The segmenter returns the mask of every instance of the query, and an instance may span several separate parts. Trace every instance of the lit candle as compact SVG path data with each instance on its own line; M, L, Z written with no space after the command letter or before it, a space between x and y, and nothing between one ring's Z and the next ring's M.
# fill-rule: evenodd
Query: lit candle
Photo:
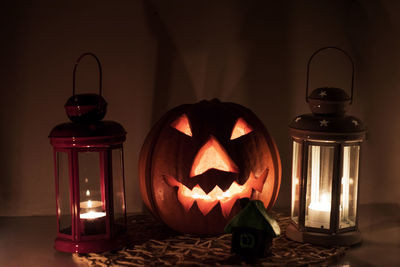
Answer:
M80 202L80 208L83 209L94 209L98 208L102 206L102 202L101 201L97 201L87 200L89 201Z
M326 191L321 188L320 180L321 170L321 165L320 167L321 159L321 148L318 146L311 146L311 157L312 161L311 172L311 190L310 194L311 199L310 203L308 207L308 216L306 225L308 226L320 228L329 228L330 214L331 208L330 199L330 195ZM326 179L321 179L322 180Z
M99 234L104 233L105 229L105 222L106 212L103 211L103 203L100 201L96 201L89 200L80 202L80 206L81 232L86 235Z
M107 216L106 215L106 213L100 210L103 204L101 201L95 201L89 200L87 201L81 202L80 205L81 210L80 217L82 219L94 219Z
M308 207L308 215L309 225L313 227L324 228L329 228L330 217L331 209L331 204L329 200L328 194L322 194L321 199L321 201L312 201Z

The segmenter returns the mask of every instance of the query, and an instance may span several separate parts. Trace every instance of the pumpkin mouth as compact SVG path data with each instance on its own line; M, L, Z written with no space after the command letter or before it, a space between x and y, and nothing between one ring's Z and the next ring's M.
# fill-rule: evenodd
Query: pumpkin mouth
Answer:
M177 180L173 177L169 175L163 175L164 179L169 186L178 188L177 193L178 200L184 208L187 213L196 202L199 209L204 216L208 214L219 202L223 215L226 219L228 217L236 201L237 200L243 198L250 198L254 189L259 192L261 192L266 179L268 175L268 168L266 168L262 174L257 177L251 171L246 182L242 186L235 181L231 183L228 189L224 191L217 185L209 192L207 193L203 190L199 184L197 184L191 189Z

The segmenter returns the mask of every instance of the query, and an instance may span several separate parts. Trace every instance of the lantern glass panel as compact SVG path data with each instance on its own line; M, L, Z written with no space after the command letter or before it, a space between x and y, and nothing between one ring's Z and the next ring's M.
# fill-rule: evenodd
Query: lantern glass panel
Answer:
M334 161L335 146L328 146L310 145L308 153L308 171L307 178L306 211L306 215L305 226L324 229L330 229L330 224L331 203L332 195L332 185Z
M101 170L103 170L101 160L101 154L98 152L79 152L78 155L80 195L80 210L81 232L84 235L90 235L105 234L106 228L105 196L104 179L103 180Z
M291 208L291 217L294 222L298 223L299 212L300 196L300 185L301 175L302 167L301 169L302 161L302 144L298 142L294 141L293 144L293 149L292 172L292 185Z
M112 166L113 184L114 218L115 226L115 230L116 234L124 231L125 227L125 202L124 189L123 166L123 154L122 149L113 149L112 152Z
M358 174L359 172L359 165L360 145L345 145L343 148L343 164L341 180L340 208L339 223L339 229L356 226L357 197Z
M69 181L70 183L69 170L69 161L67 152L56 152L57 166L58 190L58 207L59 233L70 235L72 234L72 216L71 212L70 191L70 186Z

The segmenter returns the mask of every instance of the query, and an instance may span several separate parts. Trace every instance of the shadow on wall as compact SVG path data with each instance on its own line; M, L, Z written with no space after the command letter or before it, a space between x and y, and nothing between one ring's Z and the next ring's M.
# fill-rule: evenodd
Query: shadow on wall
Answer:
M150 30L155 36L157 41L156 62L156 66L154 80L154 84L153 101L152 105L153 109L151 119L153 124L168 110L170 109L168 99L170 99L173 88L178 89L178 98L188 100L191 102L195 100L195 95L186 69L182 59L172 38L155 5L150 1L144 1L144 6L147 17ZM174 80L175 74L176 72L179 76L179 80Z
M400 118L394 114L399 114L400 110L399 102L400 98L399 82L400 60L400 40L399 36L400 30L400 21L398 14L400 3L396 1L351 1L344 7L347 14L344 27L347 31L348 38L352 44L358 65L359 88L358 92L363 108L363 119L367 126L367 139L365 143L362 158L360 185L360 203L383 202L398 202L400 198L400 182L399 178L400 174L400 156L399 152L400 142L398 137L400 133Z
M291 155L289 132L288 125L291 119L290 99L291 89L288 77L290 77L289 40L289 15L290 10L287 5L279 1L251 1L245 2L247 11L242 31L243 37L248 41L247 46L249 53L246 71L241 82L244 89L245 95L251 107L264 123L277 144L281 159L282 165L282 180L280 190L276 206L289 206L291 197L291 183L290 179L291 161Z
M278 1L213 1L212 5L201 1L193 1L186 3L179 1L168 1L168 4L157 0L144 2L149 25L158 42L153 101L152 125L168 110L179 104L196 102L202 99L220 98L224 101L236 102L252 109L264 123L277 144L281 157L283 169L282 184L278 204L288 206L290 201L290 143L287 125L290 120L289 100L288 67L288 19L290 8Z
M23 15L21 11L18 11L18 3L10 2L1 14L0 19L0 25L9 25L1 31L4 38L0 44L0 48L3 52L1 62L2 67L0 74L1 86L0 93L1 99L8 104L2 105L3 109L0 113L0 147L1 145L0 164L1 175L0 182L0 210L0 214L4 214L7 210L11 199L16 196L14 192L19 192L14 189L19 187L18 176L13 169L18 163L18 156L21 152L22 148L18 141L18 136L14 135L18 126L18 115L16 111L20 110L22 101L19 97L22 97L21 88L15 81L20 81L18 78L18 31L20 19ZM12 110L7 108L12 107Z

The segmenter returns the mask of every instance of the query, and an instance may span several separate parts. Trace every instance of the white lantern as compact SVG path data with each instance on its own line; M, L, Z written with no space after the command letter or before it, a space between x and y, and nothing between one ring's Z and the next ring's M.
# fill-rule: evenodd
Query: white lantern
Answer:
M362 122L356 117L345 115L345 109L352 102L353 94L353 80L351 88L351 97L342 89L329 87L316 89L308 95L308 76L307 78L306 99L310 106L312 113L299 116L294 119L290 125L293 147L292 176L292 191L291 214L292 223L288 227L286 234L288 238L298 241L324 245L351 245L361 242L361 236L357 226L357 218L360 150L365 134L365 128ZM354 65L349 55L343 50L332 47L327 47L314 52L308 63L308 70L312 59L320 51L333 48L339 50L349 57L353 67L353 78L354 76Z

